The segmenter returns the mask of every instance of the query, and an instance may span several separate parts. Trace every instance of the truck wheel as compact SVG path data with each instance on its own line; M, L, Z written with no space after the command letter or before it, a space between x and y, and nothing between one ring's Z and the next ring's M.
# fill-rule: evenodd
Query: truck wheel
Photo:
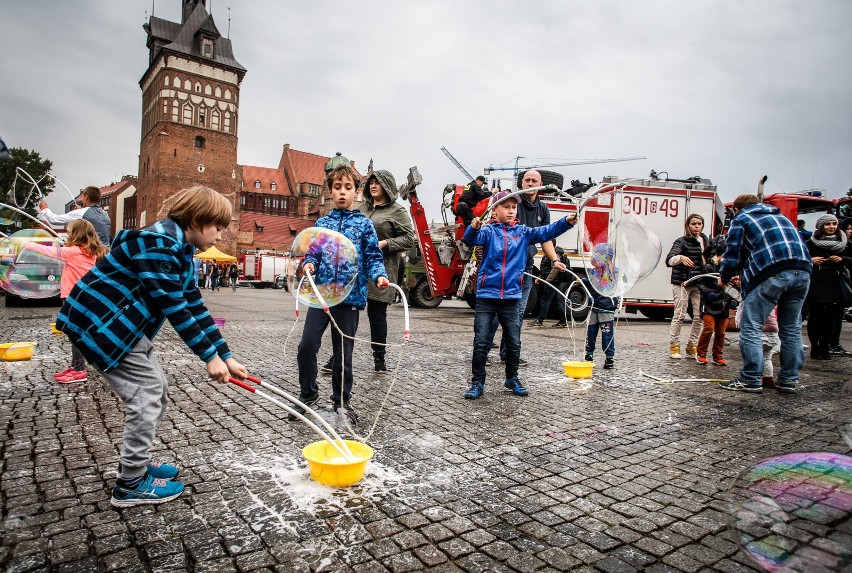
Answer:
M541 175L542 181L542 185L549 185L551 184L557 186L560 190L563 189L564 177L562 174L556 172L537 169L537 170ZM523 176L526 170L519 173L517 179L517 185L518 189L522 188L522 184Z
M433 297L428 280L424 278L411 290L410 295L412 305L420 308L433 309L438 307L441 303L443 299L440 297Z
M654 307L649 306L645 307L640 307L640 311L644 316L653 321L663 321L672 319L674 310L672 307Z
M19 306L20 302L20 298L8 292L6 292L4 297L5 299L5 307L10 308Z

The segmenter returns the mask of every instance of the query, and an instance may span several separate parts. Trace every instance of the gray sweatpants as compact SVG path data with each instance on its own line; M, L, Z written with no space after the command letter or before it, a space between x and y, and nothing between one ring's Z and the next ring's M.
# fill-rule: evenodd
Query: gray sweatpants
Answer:
M124 358L119 367L107 373L101 373L125 405L125 422L120 462L119 478L130 480L143 476L151 458L150 449L154 442L157 426L167 408L167 381L165 375L156 358L151 341L144 336L133 350Z

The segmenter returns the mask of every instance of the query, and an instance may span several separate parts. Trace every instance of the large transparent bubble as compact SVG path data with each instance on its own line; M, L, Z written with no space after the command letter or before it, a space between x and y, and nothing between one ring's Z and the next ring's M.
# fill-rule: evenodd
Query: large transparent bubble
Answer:
M587 270L589 281L594 289L604 296L617 297L623 296L639 282L651 274L659 263L662 252L661 244L658 238L625 203L622 213L614 225L609 225L608 214L598 212L586 213L584 221L583 250L591 266Z
M60 294L60 279L65 264L60 261L24 247L31 242L57 248L61 245L56 238L45 230L27 229L16 232L6 238L0 239L0 287L8 292L24 298L47 298Z
M346 236L332 230L316 227L303 229L296 237L291 248L290 257L287 266L287 278L290 291L303 303L315 308L322 308L322 304L306 278L304 279L303 264L311 261L316 269L312 275L318 291L328 305L333 306L345 300L354 286L359 268L358 254L353 244Z
M852 458L834 453L793 453L763 460L738 476L728 494L732 510L731 526L741 547L754 562L766 571L848 571L852 565L852 546L849 542L852 510Z

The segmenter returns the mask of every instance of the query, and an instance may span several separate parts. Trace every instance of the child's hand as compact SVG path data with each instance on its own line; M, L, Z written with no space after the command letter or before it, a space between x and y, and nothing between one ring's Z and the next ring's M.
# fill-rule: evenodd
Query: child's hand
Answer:
M238 363L234 358L230 358L225 361L225 363L231 375L236 378L240 380L244 380L248 375L246 368L242 364Z
M211 379L220 383L227 383L230 373L227 365L219 356L215 356L211 361L207 363L207 371L208 375Z
M566 215L565 219L569 224L576 225L577 221L577 213L575 212L567 215Z
M376 281L376 286L380 289L387 289L389 286L389 282L387 278L388 277L379 277Z
M302 267L305 272L309 272L313 275L315 270L314 265L311 263L307 263Z
M477 230L481 228L482 224L482 223L481 219L477 217L478 218L474 218L471 222L471 226L475 229Z

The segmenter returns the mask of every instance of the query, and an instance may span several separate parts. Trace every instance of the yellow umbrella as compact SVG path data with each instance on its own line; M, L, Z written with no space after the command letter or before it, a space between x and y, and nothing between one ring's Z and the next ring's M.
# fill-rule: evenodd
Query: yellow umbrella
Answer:
M195 257L203 260L212 260L216 262L235 262L238 258L223 253L214 246L213 246L206 250L206 251L195 254Z

